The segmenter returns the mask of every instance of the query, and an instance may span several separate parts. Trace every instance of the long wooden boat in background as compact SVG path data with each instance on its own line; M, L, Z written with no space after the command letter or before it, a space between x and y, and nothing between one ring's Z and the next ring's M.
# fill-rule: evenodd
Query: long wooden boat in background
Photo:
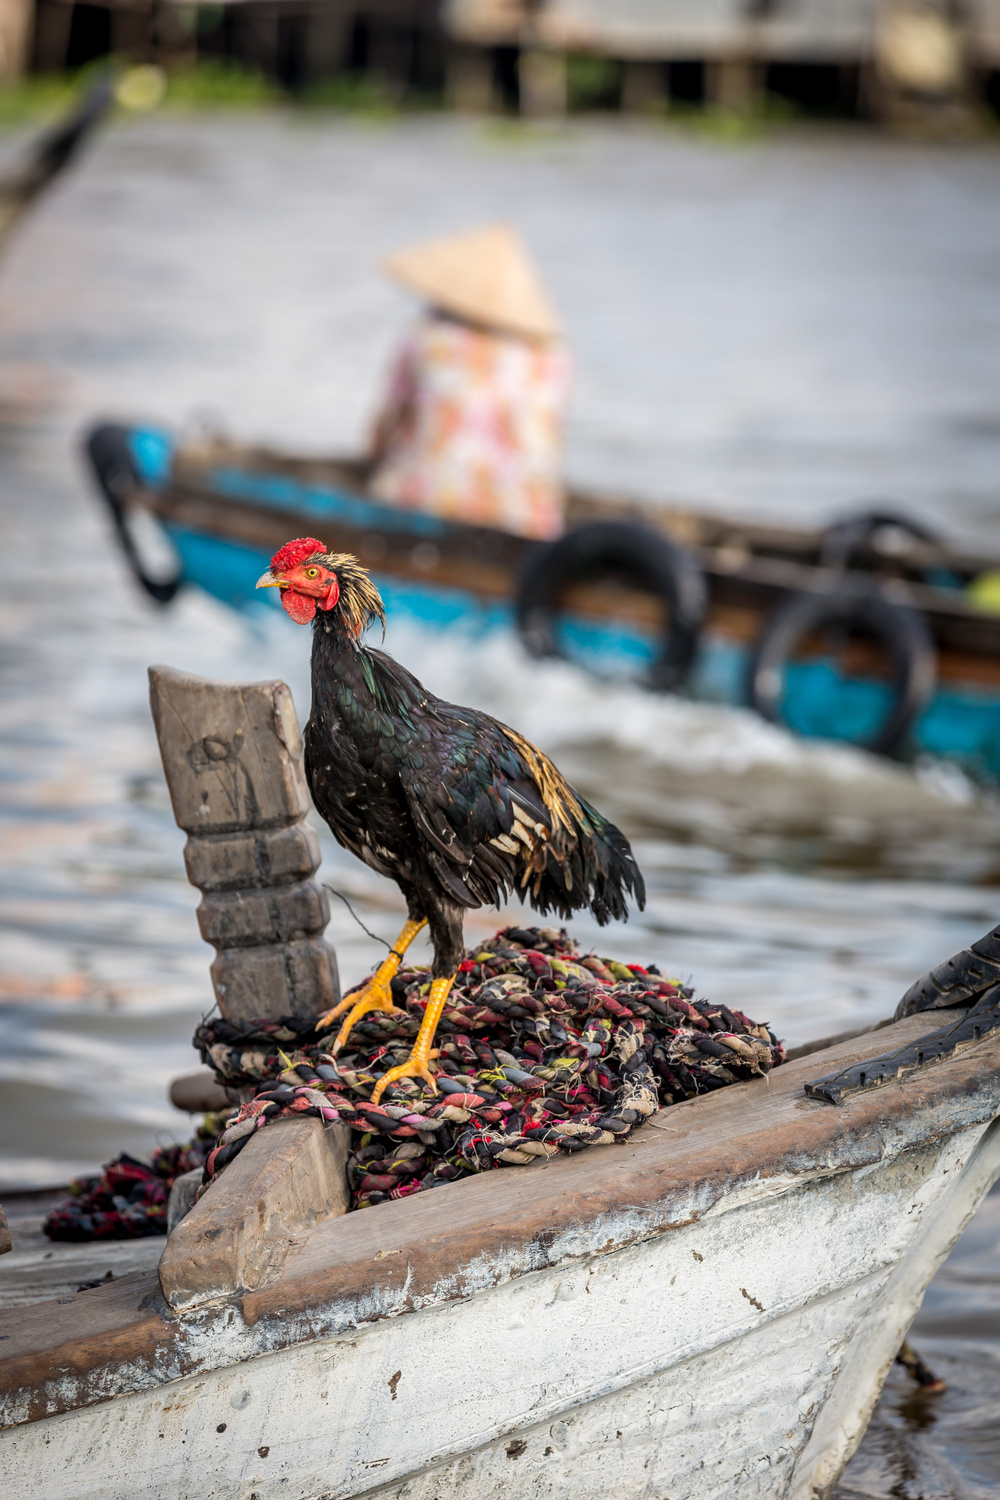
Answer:
M6 248L13 231L25 212L44 192L77 155L83 144L114 103L114 76L109 70L98 76L62 119L42 132L29 147L20 163L0 177L0 253Z
M769 1075L662 1110L623 1144L484 1175L347 1215L344 1126L303 1118L280 1121L259 1132L168 1235L159 1264L73 1291L73 1257L94 1273L98 1246L52 1246L48 1263L60 1296L30 1302L17 1246L0 1266L0 1324L0 1476L4 1494L60 1500L194 1500L347 1497L587 1500L654 1494L685 1500L822 1500L856 1447L927 1284L1000 1171L1000 1006L909 1016L854 1037L808 1045ZM319 854L301 829L308 803L290 694L281 682L222 685L159 668L152 676L158 728L176 816L190 834L187 868L206 892L200 925L220 952L212 970L224 1014L314 1013L336 973L322 938L322 892L309 881ZM929 1000L971 1002L1000 964L966 955L925 982ZM242 858L241 851L275 839L298 850L297 883L269 860Z
M608 495L569 492L564 537L551 545L385 505L370 496L364 462L299 458L218 439L178 443L165 429L103 424L88 439L88 456L126 552L146 591L165 604L184 584L195 584L239 609L259 607L253 585L274 549L290 536L316 534L332 549L353 552L373 571L393 614L409 613L435 625L516 628L534 655L567 655L600 672L630 671L654 689L682 691L698 698L746 704L803 735L845 740L891 755L923 752L957 758L974 774L1000 775L1000 615L980 606L1000 561L961 553L897 514L865 513L824 530L762 525ZM174 562L155 575L134 522L141 515L156 517L173 550Z

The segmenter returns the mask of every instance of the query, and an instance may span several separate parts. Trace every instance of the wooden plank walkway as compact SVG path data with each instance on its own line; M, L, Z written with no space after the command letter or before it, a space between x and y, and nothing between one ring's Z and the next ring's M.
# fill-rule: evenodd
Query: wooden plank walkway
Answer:
M55 1298L73 1297L84 1289L113 1282L130 1273L154 1271L167 1239L159 1236L141 1240L92 1242L80 1244L53 1243L42 1233L42 1221L53 1206L66 1196L66 1189L42 1193L6 1194L3 1204L13 1243L13 1250L0 1258L0 1310L21 1307Z

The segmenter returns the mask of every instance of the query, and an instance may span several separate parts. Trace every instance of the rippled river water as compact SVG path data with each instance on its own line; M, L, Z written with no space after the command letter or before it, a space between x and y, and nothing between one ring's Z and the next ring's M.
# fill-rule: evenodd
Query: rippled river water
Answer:
M210 1001L208 951L199 940L146 706L145 667L156 661L224 677L284 676L304 717L308 707L307 636L275 613L244 620L193 593L160 613L132 588L76 454L80 426L95 415L153 415L181 425L209 418L237 433L317 451L360 444L388 355L411 310L372 268L397 243L492 218L511 217L524 229L571 331L578 371L567 458L574 478L724 510L813 521L878 494L1000 554L1000 152L989 146L954 152L834 134L721 145L638 125L521 132L429 118L382 125L277 116L155 119L112 128L25 228L0 273L0 616L2 635L0 1186L52 1185L124 1148L140 1151L186 1130L164 1095L170 1077L191 1067L190 1030ZM798 744L747 714L595 684L566 666L530 664L509 639L443 637L395 623L387 646L440 694L484 706L537 740L632 835L651 893L646 914L601 934L584 919L574 925L585 944L692 976L699 991L768 1020L792 1043L886 1016L910 980L1000 919L1000 803L943 766L895 767L840 748ZM840 1496L979 1497L1000 1492L1000 1213L992 1196L931 1290L916 1331L951 1388L933 1404L893 1377ZM366 925L391 938L400 910L398 893L324 839L324 877L350 896ZM348 979L365 971L379 952L335 900L330 933ZM466 930L483 934L502 919L479 913Z

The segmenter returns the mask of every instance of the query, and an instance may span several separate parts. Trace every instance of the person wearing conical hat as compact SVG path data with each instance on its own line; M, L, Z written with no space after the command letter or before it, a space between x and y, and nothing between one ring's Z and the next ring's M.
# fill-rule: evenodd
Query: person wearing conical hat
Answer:
M533 538L550 539L562 531L561 426L569 382L569 364L557 318L518 234L506 225L495 225L426 243L394 254L384 264L389 274L425 299L426 310L408 336L397 359L386 398L374 429L372 493L388 503Z

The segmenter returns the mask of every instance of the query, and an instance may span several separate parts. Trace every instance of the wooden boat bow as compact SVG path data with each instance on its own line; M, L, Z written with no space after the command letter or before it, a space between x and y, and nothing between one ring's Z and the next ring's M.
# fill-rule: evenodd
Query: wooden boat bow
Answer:
M765 1082L743 1084L661 1111L626 1145L584 1158L556 1158L540 1169L491 1173L448 1189L317 1223L294 1242L276 1275L180 1313L170 1308L155 1273L139 1274L62 1301L58 1320L45 1302L7 1314L0 1354L0 1426L32 1421L229 1364L237 1329L245 1358L356 1330L373 1322L472 1296L546 1268L580 1266L592 1254L611 1255L647 1239L687 1228L740 1205L761 1204L810 1182L850 1174L975 1125L985 1126L1000 1113L1000 1036L920 1077L854 1096L840 1111L803 1096L803 1085L815 1071L815 1056L785 1064ZM913 1016L887 1029L830 1050L829 1061L842 1067L863 1063L890 1039L903 1046L917 1040L927 1022ZM771 1318L781 1310L760 1286L748 1289ZM229 1332L223 1341L213 1331L222 1313Z
M287 1120L259 1132L170 1235L159 1269L6 1313L0 1325L0 1465L11 1494L33 1488L53 1499L154 1500L159 1496L382 1494L385 1500L448 1493L473 1500L544 1493L566 1500L616 1493L744 1494L748 1500L813 1500L828 1493L859 1439L928 1282L1000 1170L1000 1028L953 1047L933 1066L844 1093L840 1109L803 1091L820 1073L839 1076L926 1044L927 1016L919 1013L789 1060L767 1076L662 1109L620 1146L482 1176L346 1215L337 1131L315 1119ZM158 715L178 819L195 823L188 864L203 890L241 907L255 889L283 888L239 852L301 818L296 744L277 684L214 685L168 672L157 679ZM216 972L220 1003L256 1007L267 995L253 977L270 969L234 918ZM314 946L292 989L305 1013L311 985L332 982L331 959ZM271 944L320 943L317 933L286 931L283 918L267 931ZM973 1014L950 1009L934 1018L960 1034ZM187 812L204 804L206 829ZM230 747L213 757L206 740Z

